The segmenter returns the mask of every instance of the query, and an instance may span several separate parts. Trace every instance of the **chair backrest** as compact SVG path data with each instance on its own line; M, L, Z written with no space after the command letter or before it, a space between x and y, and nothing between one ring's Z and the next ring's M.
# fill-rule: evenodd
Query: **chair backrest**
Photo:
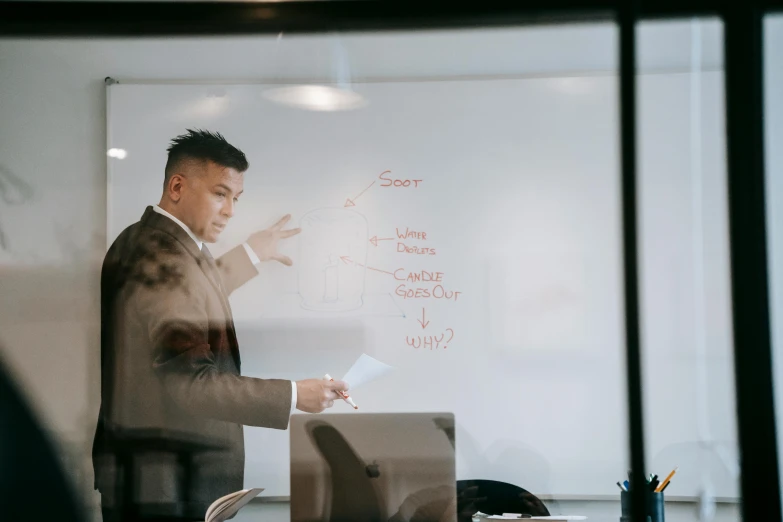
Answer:
M329 520L344 522L362 522L370 520L380 520L382 510L381 501L367 472L367 465L354 450L350 444L334 426L318 421L312 421L307 424L312 438L316 446L330 468L331 480L331 498L329 503L330 513Z
M548 509L536 496L524 489L513 484L492 480L476 479L478 480L463 480L457 481L457 501L458 521L470 522L472 515L478 511L488 514L517 513L526 514L534 516L550 516Z

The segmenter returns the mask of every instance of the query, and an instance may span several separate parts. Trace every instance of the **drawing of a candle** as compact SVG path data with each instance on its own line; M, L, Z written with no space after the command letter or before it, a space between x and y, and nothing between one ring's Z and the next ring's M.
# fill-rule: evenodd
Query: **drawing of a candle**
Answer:
M341 208L324 208L311 211L302 217L300 225L302 231L299 236L298 290L302 299L301 306L306 309L324 311L347 311L361 307L363 302L365 271L368 243L368 226L364 216L352 210Z
M338 299L339 264L340 258L335 255L329 255L329 264L324 269L324 293L323 302L328 303L335 303Z

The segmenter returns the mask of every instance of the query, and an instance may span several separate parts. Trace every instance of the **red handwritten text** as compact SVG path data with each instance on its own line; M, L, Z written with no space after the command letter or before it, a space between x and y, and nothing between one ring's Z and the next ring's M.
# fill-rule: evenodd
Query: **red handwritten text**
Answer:
M403 231L396 227L396 234L399 239L411 239L426 240L427 236L426 232L421 232L413 231L406 227L407 228Z
M404 275L400 276L399 272L404 272L405 269L401 268L394 271L394 278L401 281L418 282L422 281L427 282L442 282L443 274L442 272L431 272L424 270L417 272L409 272L407 276Z
M397 179L393 179L388 177L384 177L385 174L389 174L392 172L388 170L380 174L379 177L384 183L381 184L381 187L408 187L412 185L416 189L423 180Z
M408 246L403 243L399 242L397 244L397 252L402 253L422 255L436 255L436 248L426 247Z
M406 336L406 343L415 349L420 349L420 348L432 350L441 348L446 350L455 336L453 328L447 328L441 335L415 336Z
M459 296L463 292L447 290L441 285L439 284L430 289L421 287L412 288L402 284L395 289L395 294L406 299L424 299L428 298L452 300L456 302Z

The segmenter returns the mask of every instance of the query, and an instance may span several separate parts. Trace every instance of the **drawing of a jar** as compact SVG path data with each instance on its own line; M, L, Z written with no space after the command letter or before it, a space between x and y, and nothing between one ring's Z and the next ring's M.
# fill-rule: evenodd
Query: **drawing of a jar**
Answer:
M324 208L310 211L301 218L301 232L299 236L298 289L302 299L301 305L304 309L323 311L345 311L357 309L362 306L365 281L365 271L368 243L368 225L365 217L355 211L343 208Z

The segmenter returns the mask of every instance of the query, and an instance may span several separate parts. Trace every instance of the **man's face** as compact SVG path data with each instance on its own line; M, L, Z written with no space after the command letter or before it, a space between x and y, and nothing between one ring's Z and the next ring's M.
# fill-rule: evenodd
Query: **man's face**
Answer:
M176 204L180 219L203 241L209 243L216 242L220 234L224 229L233 215L238 198L243 191L243 173L239 172L232 168L224 167L213 162L195 162L184 168L179 193L179 200Z

